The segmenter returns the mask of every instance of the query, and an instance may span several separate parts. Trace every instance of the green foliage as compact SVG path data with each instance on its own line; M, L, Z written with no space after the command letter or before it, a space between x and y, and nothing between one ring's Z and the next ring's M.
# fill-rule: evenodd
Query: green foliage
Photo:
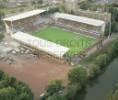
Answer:
M56 8L49 8L48 13L48 14L52 14L59 11L59 8L55 7Z
M84 86L87 80L87 73L85 68L81 67L76 67L71 70L70 71L68 75L69 81L72 83L77 83L81 85L82 86Z
M50 95L52 95L59 92L59 91L63 89L62 82L61 80L54 80L56 81L52 81L51 83L47 88L47 93Z
M1 81L4 75L4 72L0 70L0 79Z
M107 54L102 54L98 56L97 57L95 61L95 64L99 66L101 68L105 67L107 64L109 59Z
M111 35L110 23L107 23L105 28L105 32L104 35L107 36Z
M112 43L111 47L108 51L109 56L111 59L117 57L118 55L118 38Z
M48 85L46 92L44 96L39 99L44 100L66 100L64 96L62 95L60 95L60 91L61 93L64 87L62 85L62 81L60 80L56 80L54 81L53 81L49 84L51 85Z
M88 1L84 1L86 2L83 2L79 4L80 8L84 10L88 10L90 7L90 3Z
M74 100L72 99L76 97L74 96L76 96L78 91L81 89L81 85L77 84L72 84L67 87L66 96L67 100Z
M13 100L16 95L16 90L14 88L10 87L8 87L0 89L0 99L3 100ZM20 100L20 99L19 98L19 100Z
M94 64L90 64L89 67L89 73L88 71L89 75L89 76L87 77L92 78L94 77L100 73L100 67L97 65L93 63Z
M112 16L111 17L111 31L114 32L118 32L118 7L114 6L114 4L112 4L108 6L109 10L109 12L110 12Z
M66 5L66 1L64 0L62 0L62 2L59 8L59 11L62 12L67 12L67 10L65 6Z
M4 13L0 11L0 31L2 31L4 29L4 25L2 20L1 20L4 16ZM0 32L0 40L2 35Z
M9 75L4 74L4 72L0 71L0 100L33 100L33 95L31 91L28 86L18 81L14 78L12 77L7 76Z
M65 96L61 95L59 95L55 94L55 95L48 97L48 99L46 100L67 100Z
M89 76L87 77L92 78L94 77L101 72L102 68L105 68L107 64L108 65L114 58L118 57L118 38L116 38L116 39L112 41L113 42L108 45L110 46L103 48L105 49L100 52L98 52L94 55L96 56L93 56L92 60L90 59L89 63L92 62L92 64L89 64L88 69L89 70L88 73Z
M3 11L1 11L2 8L3 10L4 6L4 2L3 4L4 0L0 0L0 27L0 31L3 30L3 25L4 27L3 22L1 19L5 16L4 15ZM0 39L1 41L1 37L0 35Z
M59 10L61 12L66 12L66 8L62 5Z

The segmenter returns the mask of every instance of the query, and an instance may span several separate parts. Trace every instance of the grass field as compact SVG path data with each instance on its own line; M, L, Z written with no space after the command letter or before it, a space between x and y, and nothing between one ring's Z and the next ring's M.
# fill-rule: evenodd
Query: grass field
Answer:
M93 44L95 43L96 39L92 37L90 37L80 34L76 34L76 33L64 30L61 29L56 27L49 27L44 29L43 29L38 32L33 33L34 36L42 38L56 43L66 47L70 48L69 52L67 53L70 57L71 56L75 55L83 51L89 47Z

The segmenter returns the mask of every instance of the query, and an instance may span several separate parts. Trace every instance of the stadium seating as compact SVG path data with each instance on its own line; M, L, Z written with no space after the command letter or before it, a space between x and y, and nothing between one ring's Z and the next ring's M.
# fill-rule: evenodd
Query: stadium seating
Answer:
M59 19L57 20L56 20L55 24L61 27L63 27L76 32L80 32L90 35L97 35L99 33L98 29L99 31L99 27L96 27L85 24L80 23L72 21L71 21L64 19Z

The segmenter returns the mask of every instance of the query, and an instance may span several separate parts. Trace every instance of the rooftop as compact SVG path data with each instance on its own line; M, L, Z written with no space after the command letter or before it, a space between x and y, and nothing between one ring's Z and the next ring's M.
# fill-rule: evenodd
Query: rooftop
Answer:
M46 11L43 9L37 9L35 10L34 10L22 13L14 16L9 17L2 19L5 21L16 21L22 19L23 19L37 15L42 13Z
M77 22L83 23L94 26L100 26L104 24L105 24L105 22L101 20L89 18L87 17L78 16L69 14L61 13L57 13L53 16L56 18L60 18L70 20Z
M14 34L13 33L12 38L13 38L27 45L35 48L42 51L49 53L49 54L57 57L62 58L67 51L68 53L69 48L65 47L60 45L46 40L32 36L26 33L20 32L18 32Z

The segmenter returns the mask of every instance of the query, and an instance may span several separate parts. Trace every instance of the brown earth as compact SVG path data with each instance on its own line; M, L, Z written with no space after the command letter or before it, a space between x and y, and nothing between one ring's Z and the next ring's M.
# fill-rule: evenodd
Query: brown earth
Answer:
M11 64L8 64L4 61L0 61L0 70L2 70L8 74L9 75L15 77L19 80L27 84L31 89L35 96L35 99L37 100L39 98L40 94L44 92L44 90L48 84L49 84L51 80L60 79L62 79L65 85L66 82L67 84L67 75L68 71L72 68L67 64L60 64L54 61L48 60L49 59L40 58L40 59L36 57L26 56L19 56L15 58L15 63L10 65Z

